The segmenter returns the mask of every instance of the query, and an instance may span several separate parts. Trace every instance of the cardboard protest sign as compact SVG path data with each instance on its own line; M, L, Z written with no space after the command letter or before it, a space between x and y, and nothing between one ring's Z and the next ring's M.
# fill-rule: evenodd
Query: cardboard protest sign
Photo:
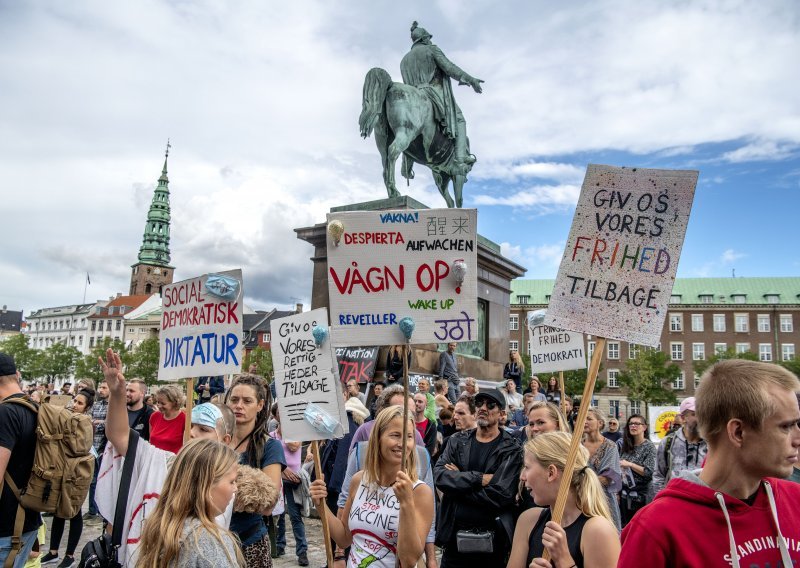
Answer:
M676 406L650 406L648 410L649 418L649 429L651 441L656 443L661 440L671 431L675 418L679 413L680 409Z
M335 352L339 370L340 380L344 383L351 379L355 379L359 383L371 382L374 376L377 360L379 347L375 346L369 347L339 347L335 349Z
M546 325L654 347L658 345L674 281L698 177L698 171L660 170L589 165L545 319Z
M173 381L184 378L203 376L213 376L241 372L242 305L243 291L241 269L205 275L164 286L162 294L162 314L159 338L160 354L158 381Z
M272 321L271 325L273 341L272 346L277 398L283 439L295 441L308 441L339 438L348 432L348 422L341 388L338 377L332 344L329 337L320 346L316 343L313 332L316 326L328 327L327 309L321 308ZM308 405L314 405L328 416L335 427L328 432L321 432L303 417Z
M413 343L468 342L478 338L477 275L477 211L473 209L432 209L424 210L339 212L328 214L327 255L332 338L337 346L382 345L401 344L407 342L398 325L403 318L412 317L415 323Z
M530 370L532 374L581 369L586 368L586 359L584 351L584 341L583 334L568 331L551 327L544 324L546 309L527 312L527 320L531 349L531 365Z

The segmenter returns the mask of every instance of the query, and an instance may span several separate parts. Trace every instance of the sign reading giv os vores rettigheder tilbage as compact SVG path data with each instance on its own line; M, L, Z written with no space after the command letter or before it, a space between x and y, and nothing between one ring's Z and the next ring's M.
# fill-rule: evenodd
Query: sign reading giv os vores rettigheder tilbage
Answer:
M281 432L284 439L296 441L309 441L339 438L348 432L348 425L333 346L328 336L319 344L313 335L316 326L327 328L328 322L327 309L321 308L275 320L271 323L273 363L274 367L277 399L281 421ZM306 409L311 403L333 419L329 424L330 428L328 432L316 428L305 417Z
M404 317L414 319L413 343L440 343L473 341L477 339L477 211L473 209L430 209L416 210L341 212L328 214L327 240L328 274L332 341L336 346L389 345L406 343L398 324Z
M241 372L242 305L243 291L241 269L209 274L164 286L162 293L162 308L161 327L159 336L160 354L158 377L159 381L173 381L191 377L220 375Z
M546 325L653 347L658 345L666 315L698 178L698 171L661 170L589 165L545 319Z

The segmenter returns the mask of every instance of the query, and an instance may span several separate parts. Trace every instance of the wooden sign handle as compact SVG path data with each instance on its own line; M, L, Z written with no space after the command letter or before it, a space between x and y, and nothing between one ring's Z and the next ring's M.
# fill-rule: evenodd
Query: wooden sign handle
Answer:
M333 568L334 564L333 553L333 549L330 536L330 531L324 501L320 500L315 506L321 519L326 552L327 566ZM311 446L314 464L316 479L323 479L318 441L311 441Z
M409 345L405 344L403 347L402 353L403 367L403 382L404 390L403 413L402 447L401 470L406 471L407 459L406 460L408 429L408 398L409 400L408 356Z
M606 338L598 337L589 368L578 414L574 427L571 443L555 504L552 510L552 520L560 524L563 516L569 492L572 477L571 473L574 467L582 440L583 429L591 402L598 372L606 342ZM550 559L549 551L545 548L542 558L546 560Z
M188 378L186 381L186 415L184 433L184 444L189 441L190 437L193 403L194 387L194 378Z
M565 393L564 372L560 370L559 375L559 384L560 394L561 408L562 412L566 415L566 397Z

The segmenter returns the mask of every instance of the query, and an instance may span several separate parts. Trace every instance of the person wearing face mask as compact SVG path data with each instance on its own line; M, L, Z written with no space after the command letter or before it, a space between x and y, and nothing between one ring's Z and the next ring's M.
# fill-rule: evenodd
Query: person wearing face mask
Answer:
M128 451L129 431L126 403L125 378L121 371L122 365L119 355L108 349L105 360L100 360L109 393L108 411L106 418L106 434L108 441L101 462L96 494L96 499L100 513L107 521L114 518L116 501L125 457ZM135 565L145 521L155 509L163 489L169 470L175 459L175 454L158 448L143 440L138 441L126 512L119 557L123 565ZM190 435L191 439L209 439L232 447L235 427L235 418L232 411L226 407L206 402L193 408ZM216 515L216 523L227 529L233 513L232 504L222 514Z

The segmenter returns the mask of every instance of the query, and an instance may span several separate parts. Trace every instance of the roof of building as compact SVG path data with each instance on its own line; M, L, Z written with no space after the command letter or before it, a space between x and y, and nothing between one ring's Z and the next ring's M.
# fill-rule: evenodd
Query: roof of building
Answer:
M20 332L23 325L22 319L23 315L22 311L18 311L8 310L4 308L0 312L0 332Z
M93 303L63 306L44 308L32 311L27 317L26 319L32 319L44 317L53 317L76 314L83 312L88 312L94 305L103 305L103 301L99 301Z
M800 304L800 277L734 277L729 278L677 278L671 295L675 297L671 304L709 304L702 296L713 296L712 304L718 305L739 303L750 304ZM529 295L527 303L534 304L547 304L555 282L555 279L516 279L511 282L511 304L520 304L519 296ZM734 296L745 295L744 302L734 302ZM778 295L777 302L766 299L771 295Z
M90 315L89 318L122 317L125 312L129 312L138 307L150 298L152 294L144 295L119 296L110 301L106 306L102 307L96 312ZM125 310L117 309L124 307Z

